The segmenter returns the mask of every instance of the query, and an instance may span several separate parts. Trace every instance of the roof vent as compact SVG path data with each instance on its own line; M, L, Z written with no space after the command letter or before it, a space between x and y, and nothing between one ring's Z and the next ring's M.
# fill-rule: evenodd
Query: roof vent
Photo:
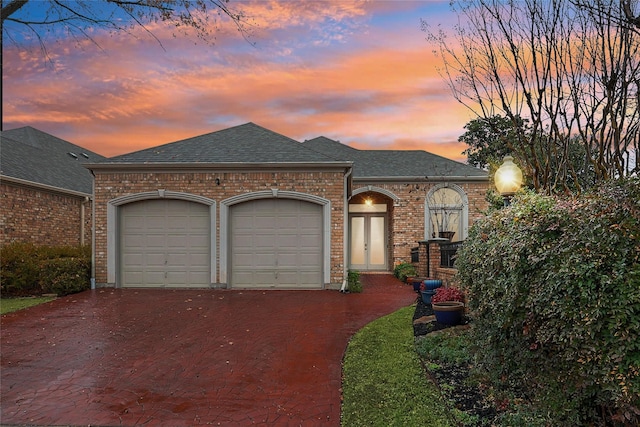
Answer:
M84 158L89 159L89 155L83 152L81 154Z
M78 157L75 153L71 152L66 153L73 158L75 159L79 158Z

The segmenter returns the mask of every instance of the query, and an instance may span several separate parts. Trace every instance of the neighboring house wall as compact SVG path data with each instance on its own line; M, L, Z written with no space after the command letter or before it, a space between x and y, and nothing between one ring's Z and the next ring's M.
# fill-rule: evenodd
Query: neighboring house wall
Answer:
M383 189L397 196L397 200L388 203L392 210L389 211L390 253L392 262L389 269L401 262L411 262L411 248L418 247L418 242L431 238L425 230L425 220L426 196L432 189L442 184L438 182L429 182L427 183L395 183L391 184L377 183L371 187ZM485 195L489 185L487 181L479 182L451 182L463 190L467 198L468 218L469 226L478 219L482 217L488 206ZM354 192L368 186L360 182L354 185ZM362 198L371 195L380 194L372 191L358 194ZM379 199L376 203L380 203Z
M90 198L77 194L71 194L61 191L47 190L40 187L18 184L1 180L0 185L0 217L2 233L2 245L14 242L24 242L52 246L67 245L74 246L91 244L92 209Z
M330 284L340 284L344 278L344 258L343 254L344 238L344 171L312 171L308 172L275 170L236 172L211 170L204 172L169 171L129 173L100 170L95 170L95 281L98 286L115 286L108 278L108 265L116 260L108 260L108 234L107 223L109 202L119 197L152 191L162 190L197 195L213 200L218 207L227 199L243 194L276 189L280 191L304 193L330 200L331 204L330 233ZM222 209L215 209L215 243L216 265L211 267L216 270L216 282L220 283L220 242L221 230L220 213Z

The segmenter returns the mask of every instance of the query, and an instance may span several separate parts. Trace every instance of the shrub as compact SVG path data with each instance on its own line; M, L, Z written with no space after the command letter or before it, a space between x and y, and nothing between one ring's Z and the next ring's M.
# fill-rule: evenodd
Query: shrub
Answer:
M0 282L3 295L25 296L39 294L39 288L38 279L40 271L38 264L38 247L32 244L26 243L13 243L2 247L0 254Z
M18 296L39 295L43 293L55 293L59 295L64 295L89 289L90 285L90 276L91 256L90 247L75 247L63 246L59 247L39 246L28 243L13 243L2 247L0 255L0 279L3 296Z
M348 287L349 291L353 293L361 293L362 291L362 285L359 279L360 275L359 271L353 270L348 270L348 279L347 277Z
M411 263L405 262L401 262L395 266L393 273L396 278L403 282L406 282L407 277L411 277L417 274L415 267Z
M476 359L496 381L507 378L531 391L533 401L562 425L580 425L626 421L632 424L640 419L640 178L608 183L589 194L565 200L528 193L515 198L512 205L474 224L464 245L458 253L457 264L460 282L467 294L469 308L474 319L473 333L476 344Z

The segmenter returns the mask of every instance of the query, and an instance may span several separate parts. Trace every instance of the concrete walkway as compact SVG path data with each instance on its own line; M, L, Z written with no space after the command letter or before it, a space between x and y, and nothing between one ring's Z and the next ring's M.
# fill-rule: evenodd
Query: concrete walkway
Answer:
M1 317L1 348L0 423L4 425L181 426L206 425L239 426L340 426L341 359L351 336L370 321L414 303L416 295L411 288L388 275L363 275L364 292L360 294L342 294L336 291L272 291L99 289L61 298L50 303Z

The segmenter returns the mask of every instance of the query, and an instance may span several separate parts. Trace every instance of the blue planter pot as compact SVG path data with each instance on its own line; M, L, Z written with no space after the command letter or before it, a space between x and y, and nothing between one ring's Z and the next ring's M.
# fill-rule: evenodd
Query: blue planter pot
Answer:
M432 296L437 292L434 290L424 290L426 291L421 291L421 295L422 301L426 304L431 304L431 300Z
M462 302L452 301L446 301L438 303L432 303L432 308L434 312L437 322L447 325L457 325L461 323L464 309L464 305Z
M423 282L426 279L422 278L416 278L412 278L413 291L418 292L420 291L420 286Z
M426 290L434 290L442 286L442 280L438 279L427 279L422 282L425 286Z

